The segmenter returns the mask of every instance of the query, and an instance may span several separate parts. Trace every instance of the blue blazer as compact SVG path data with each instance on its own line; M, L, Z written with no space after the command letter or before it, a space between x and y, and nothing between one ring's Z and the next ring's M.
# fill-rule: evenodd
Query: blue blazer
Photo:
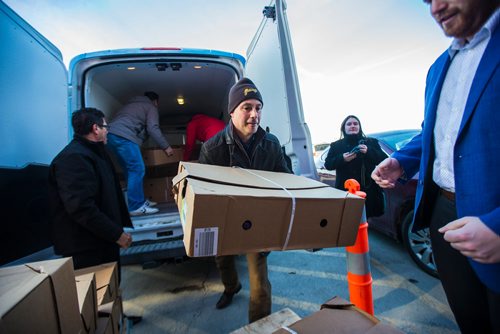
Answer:
M500 235L500 138L498 134L500 130L500 26L492 35L477 69L466 104L454 150L454 164L457 217L477 216L491 229ZM421 133L393 156L398 160L408 176L420 171L415 203L414 229L418 230L429 225L432 206L437 195L437 187L432 180L432 170L434 158L434 147L433 134L436 118L436 111L443 82L450 64L450 58L447 50L436 61L431 67L427 75L425 95L425 113ZM492 264L482 264L468 259L481 281L493 291L500 293L500 263Z

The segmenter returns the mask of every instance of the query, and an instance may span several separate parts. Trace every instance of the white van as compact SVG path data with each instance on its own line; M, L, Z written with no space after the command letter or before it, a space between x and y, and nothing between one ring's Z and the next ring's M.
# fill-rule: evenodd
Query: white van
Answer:
M72 112L83 107L94 107L104 111L109 122L114 114L131 96L142 95L144 91L156 91L160 97L160 125L170 144L181 146L184 142L186 124L195 113L203 113L228 120L227 107L228 90L242 76L250 77L261 90L265 105L261 126L277 136L291 162L294 173L317 179L310 134L304 119L292 45L283 0L275 0L264 8L262 21L255 36L248 49L246 59L238 54L211 50L174 48L170 47L112 50L83 54L70 61L69 71L65 68L60 51L6 5L0 1L0 111L0 161L2 233L0 239L2 259L0 264L27 260L26 256L34 253L39 257L46 257L51 251L48 223L46 179L49 164L55 156L73 137L70 120ZM122 253L123 263L157 261L182 258L185 254L182 242L182 230L176 206L172 204L163 206L158 214L133 218L134 228L131 232L135 241L132 247ZM184 97L185 105L177 104L177 97Z

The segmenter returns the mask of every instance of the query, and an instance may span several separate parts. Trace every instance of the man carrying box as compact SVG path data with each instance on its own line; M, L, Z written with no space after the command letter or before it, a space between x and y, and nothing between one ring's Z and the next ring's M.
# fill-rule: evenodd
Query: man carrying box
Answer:
M247 78L242 78L229 91L228 111L231 119L227 126L220 132L203 144L198 162L202 163L223 166L235 166L250 169L292 173L288 167L278 139L273 135L267 132L259 126L263 104L262 96L252 81ZM267 253L246 253L249 275L250 286L249 323L253 322L270 314L271 310L271 285L268 278L267 263ZM216 263L219 270L224 287L224 291L215 307L221 309L230 305L234 295L240 291L241 287L235 265L235 256L216 256Z

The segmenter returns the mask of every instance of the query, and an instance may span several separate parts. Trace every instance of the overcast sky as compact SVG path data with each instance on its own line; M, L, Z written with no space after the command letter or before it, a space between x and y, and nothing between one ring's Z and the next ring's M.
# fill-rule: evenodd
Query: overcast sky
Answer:
M360 117L365 133L396 129L419 128L423 117L423 98L426 72L436 57L447 48L450 42L430 16L429 7L420 0L287 0L287 12L299 77L304 113L312 135L313 143L330 142L339 138L341 120L351 113ZM119 48L132 48L158 46L172 46L213 49L238 53L245 56L247 48L262 19L262 10L270 0L54 0L3 0L13 9L61 50L66 65L76 55L87 52Z

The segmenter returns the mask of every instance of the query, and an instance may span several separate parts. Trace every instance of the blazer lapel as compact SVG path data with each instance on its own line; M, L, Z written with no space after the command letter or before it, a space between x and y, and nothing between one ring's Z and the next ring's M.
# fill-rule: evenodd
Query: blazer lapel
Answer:
M479 65L472 83L471 89L467 100L458 134L458 138L460 138L461 133L467 123L472 115L479 100L490 79L500 62L500 27L497 27L488 44Z

